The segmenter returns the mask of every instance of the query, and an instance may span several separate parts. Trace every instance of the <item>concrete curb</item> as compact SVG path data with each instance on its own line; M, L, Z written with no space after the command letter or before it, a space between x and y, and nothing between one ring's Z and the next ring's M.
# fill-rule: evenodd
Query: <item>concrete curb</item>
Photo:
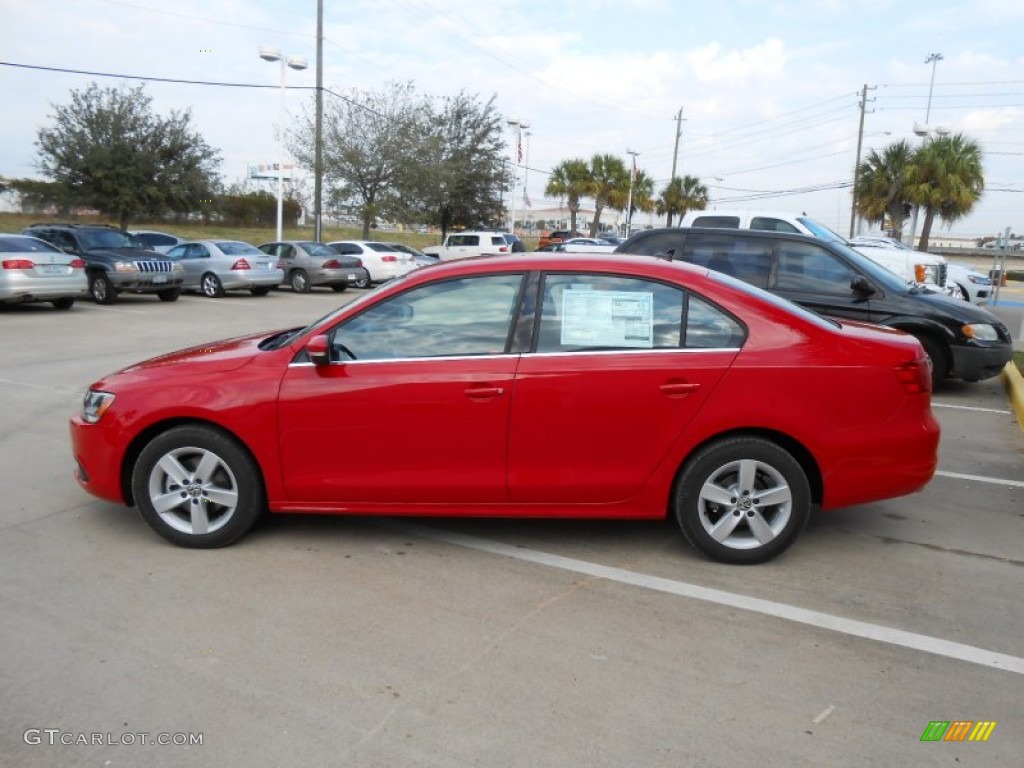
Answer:
M1003 380L1008 394L1011 406L1016 416L1020 428L1024 431L1024 379L1014 363L1015 362L1008 362L1002 373Z

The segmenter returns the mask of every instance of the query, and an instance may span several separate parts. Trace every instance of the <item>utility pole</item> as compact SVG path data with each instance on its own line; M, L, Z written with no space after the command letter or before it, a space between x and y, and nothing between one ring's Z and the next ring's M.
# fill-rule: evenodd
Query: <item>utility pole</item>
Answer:
M859 106L860 106L860 117L853 182L851 211L849 236L852 238L855 234L856 212L856 190L859 179L859 165L861 156L863 135L866 110L868 85L864 84L861 94ZM869 89L875 91L876 86Z
M677 124L676 130L672 167L670 181L676 177L677 162L679 146L681 134L681 127L683 108L681 105L675 119Z
M317 46L316 55L315 134L314 181L314 242L322 242L322 188L323 166L323 23L323 0L317 0Z

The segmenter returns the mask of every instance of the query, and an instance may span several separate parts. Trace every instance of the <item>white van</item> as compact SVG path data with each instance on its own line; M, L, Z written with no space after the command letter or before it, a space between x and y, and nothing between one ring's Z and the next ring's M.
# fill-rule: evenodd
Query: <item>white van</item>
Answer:
M944 257L919 251L882 248L859 244L850 241L806 215L775 211L749 210L701 210L688 212L679 226L686 227L705 227L760 230L802 234L848 245L869 258L910 282L929 285L938 290L947 292L947 263Z
M464 258L473 256L503 254L511 252L512 248L506 239L504 233L495 231L467 231L448 234L441 245L429 246L422 249L425 254L438 257L442 261Z

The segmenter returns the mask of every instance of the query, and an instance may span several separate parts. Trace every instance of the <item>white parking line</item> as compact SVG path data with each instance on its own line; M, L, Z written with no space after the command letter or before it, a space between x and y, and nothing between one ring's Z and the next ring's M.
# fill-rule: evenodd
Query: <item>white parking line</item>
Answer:
M936 471L934 475L955 479L959 479L999 485L1024 488L1024 481L1012 480L967 474L957 473L945 471Z
M939 403L933 402L932 407L946 408L982 412L1008 415L1012 412L1008 410L993 409L977 407Z
M593 563L411 523L380 521L381 526L454 545L617 582L748 611L815 627L1002 670L1024 674L1024 658L996 652L956 642L762 599Z

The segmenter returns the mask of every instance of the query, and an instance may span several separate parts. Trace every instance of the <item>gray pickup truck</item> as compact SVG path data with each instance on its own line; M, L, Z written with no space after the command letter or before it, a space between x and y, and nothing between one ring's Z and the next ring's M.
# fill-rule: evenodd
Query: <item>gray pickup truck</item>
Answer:
M85 263L90 296L99 304L113 304L121 292L154 293L163 301L174 302L180 295L184 272L182 266L145 247L128 233L116 227L100 225L53 223L32 224L23 230L23 234L39 238L67 252L78 255Z

